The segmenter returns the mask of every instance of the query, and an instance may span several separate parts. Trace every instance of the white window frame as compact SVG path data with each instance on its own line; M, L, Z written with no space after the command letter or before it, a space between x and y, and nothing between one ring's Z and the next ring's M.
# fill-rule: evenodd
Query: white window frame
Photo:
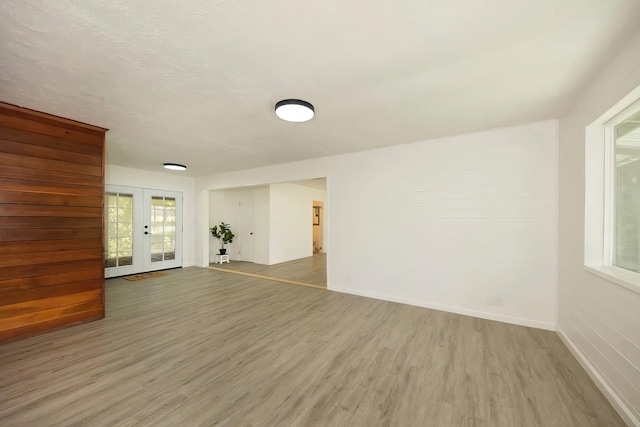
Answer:
M640 273L633 272L613 265L613 259L615 228L615 140L613 130L615 126L640 109L640 87L638 87L609 110L586 128L585 141L585 192L584 269L589 272L640 294Z

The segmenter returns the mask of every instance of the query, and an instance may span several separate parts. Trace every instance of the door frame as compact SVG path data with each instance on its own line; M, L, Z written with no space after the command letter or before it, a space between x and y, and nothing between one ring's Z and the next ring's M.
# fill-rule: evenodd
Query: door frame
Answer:
M105 194L113 192L131 194L133 195L133 237L132 250L133 264L128 266L104 268L106 278L117 277L165 269L181 267L183 262L183 193L174 191L109 184L105 184ZM145 252L150 245L150 239L144 235L145 212L151 199L151 195L161 195L176 198L176 236L175 259L170 262L158 262L152 263ZM107 241L105 236L105 246L103 250L103 261L106 256L106 247ZM107 225L105 220L102 233L106 235L106 229ZM149 197L149 203L146 202Z
M183 248L182 244L183 236L183 218L182 220L183 209L182 202L183 196L182 192L143 188L143 219L141 231L143 239L142 244L142 267L143 272L157 271L158 270L182 267L182 262ZM174 198L176 202L175 235L174 259L167 261L160 261L152 262L150 257L151 251L151 235L149 230L151 211L151 205L150 201L153 196L160 196Z

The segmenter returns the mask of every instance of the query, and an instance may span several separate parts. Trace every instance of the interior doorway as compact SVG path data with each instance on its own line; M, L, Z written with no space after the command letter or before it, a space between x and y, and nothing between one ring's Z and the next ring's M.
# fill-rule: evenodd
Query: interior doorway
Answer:
M312 241L313 255L323 253L323 234L324 220L323 216L324 210L324 203L321 201L315 201L314 199L312 207L312 218L313 236Z
M272 277L280 279L326 287L326 255L328 244L328 206L326 178L314 179L218 189L209 191L209 228L225 221L235 235L234 240L224 246L229 257L228 264L216 256L220 248L219 240L209 235L209 265L214 268Z

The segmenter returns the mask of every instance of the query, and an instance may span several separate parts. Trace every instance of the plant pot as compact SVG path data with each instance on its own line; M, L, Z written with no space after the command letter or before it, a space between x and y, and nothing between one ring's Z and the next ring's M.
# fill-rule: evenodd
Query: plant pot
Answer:
M220 249L219 252L220 255L225 255L227 250L228 249Z

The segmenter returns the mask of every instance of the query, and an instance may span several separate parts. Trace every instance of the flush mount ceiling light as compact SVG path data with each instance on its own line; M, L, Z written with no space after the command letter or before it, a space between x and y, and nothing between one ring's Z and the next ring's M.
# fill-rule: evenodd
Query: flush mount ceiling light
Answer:
M314 109L313 105L306 101L295 99L288 99L277 102L275 106L275 112L277 116L283 120L291 122L305 122L312 119L314 116Z
M187 169L188 168L184 165L175 163L164 163L163 166L164 168L172 170L183 171Z

